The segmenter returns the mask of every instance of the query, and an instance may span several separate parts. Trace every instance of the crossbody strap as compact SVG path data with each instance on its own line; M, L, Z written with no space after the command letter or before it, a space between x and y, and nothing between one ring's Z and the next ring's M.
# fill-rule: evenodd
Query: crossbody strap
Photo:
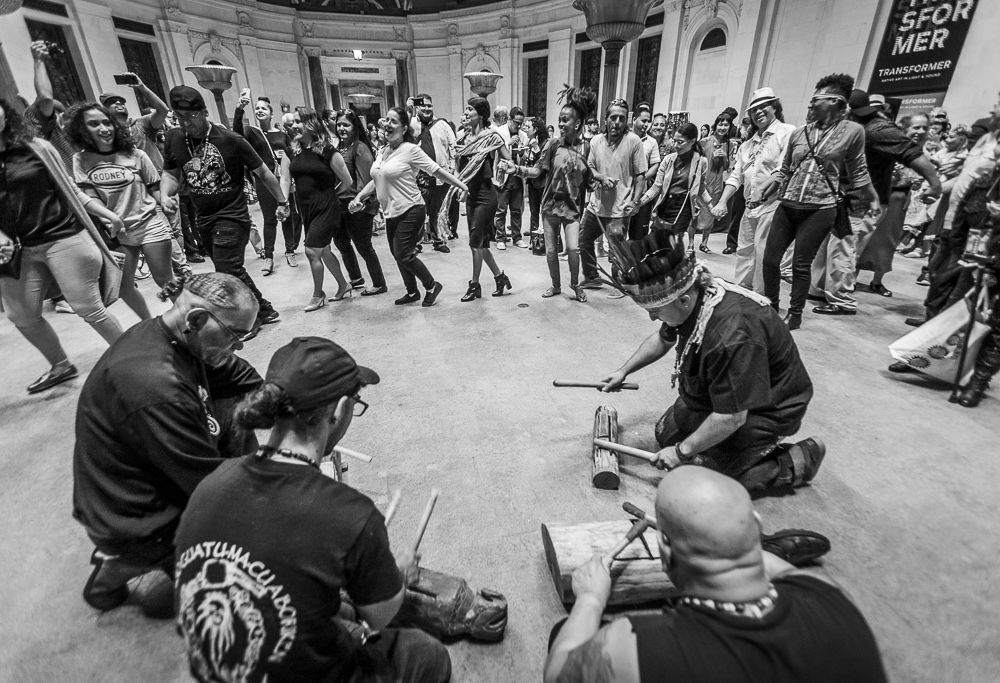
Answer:
M820 166L821 160L816 154L816 150L809 135L808 126L803 130L812 159ZM841 194L838 190L834 188L833 184L825 170L825 164L821 169L822 175L835 199ZM832 126L829 134L832 134Z

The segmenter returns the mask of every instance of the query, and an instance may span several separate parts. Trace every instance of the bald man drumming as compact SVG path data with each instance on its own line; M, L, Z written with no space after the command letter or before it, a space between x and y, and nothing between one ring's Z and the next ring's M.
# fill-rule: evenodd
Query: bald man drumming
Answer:
M110 610L128 598L127 581L158 568L173 572L173 536L181 514L194 487L229 455L240 456L256 447L255 437L227 429L230 419L225 408L261 384L261 377L246 361L232 355L255 322L259 305L250 290L235 276L211 272L173 281L163 291L176 302L163 316L136 324L107 349L91 372L81 392L77 412L74 457L74 516L84 527L96 547L90 562L95 566L84 588L84 599L97 610ZM169 616L171 600L140 603L149 616Z
M737 481L703 467L682 466L665 475L658 488L656 503L659 549L663 567L682 597L662 614L621 618L601 627L601 620L612 584L605 558L597 556L574 572L573 587L576 598L573 610L553 643L545 669L545 683L592 682L710 681L714 683L744 681L792 682L883 682L886 678L875 639L864 618L843 592L826 579L800 570L760 547L761 524L747 492Z

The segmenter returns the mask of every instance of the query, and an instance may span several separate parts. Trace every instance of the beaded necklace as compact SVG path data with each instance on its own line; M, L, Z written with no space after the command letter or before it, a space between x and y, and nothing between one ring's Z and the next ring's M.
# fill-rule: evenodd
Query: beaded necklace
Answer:
M302 462L314 468L318 471L321 471L318 463L303 454L286 449L269 446L260 446L256 452L256 456L266 460L276 455Z
M688 596L681 597L677 603L697 607L702 607L733 616L739 616L760 619L773 607L778 595L777 591L773 584L769 583L768 592L762 597L754 601L738 602L724 602L711 599Z

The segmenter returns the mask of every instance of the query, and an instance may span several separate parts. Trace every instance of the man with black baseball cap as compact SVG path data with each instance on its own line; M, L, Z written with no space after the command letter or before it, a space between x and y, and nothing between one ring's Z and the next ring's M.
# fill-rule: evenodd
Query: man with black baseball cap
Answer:
M430 636L416 629L386 628L403 602L406 576L417 564L411 552L392 557L383 517L368 497L320 472L320 462L343 437L354 416L363 415L369 406L359 398L364 387L380 381L375 371L357 364L348 352L330 340L317 337L299 337L277 351L272 358L263 385L236 408L236 420L246 429L271 429L269 440L255 454L225 463L200 483L184 513L176 537L175 602L193 676L202 681L223 680L237 665L245 680L386 680L431 683L450 680L450 660L446 649Z
M176 208L176 196L182 176L197 211L197 222L204 244L209 248L216 271L235 275L248 286L259 302L258 318L248 338L255 336L261 325L276 322L280 315L262 295L244 266L245 252L252 226L244 190L246 170L251 171L277 201L276 217L279 222L287 218L289 210L288 202L277 180L245 138L210 122L204 100L197 90L188 86L176 86L169 93L170 104L180 126L168 132L164 144L164 171L161 188L165 209Z

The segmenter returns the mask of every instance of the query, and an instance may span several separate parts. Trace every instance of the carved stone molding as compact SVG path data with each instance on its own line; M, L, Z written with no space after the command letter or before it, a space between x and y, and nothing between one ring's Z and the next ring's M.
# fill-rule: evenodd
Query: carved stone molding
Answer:
M254 29L252 23L251 13L244 9L236 9L235 13L237 21L239 34L254 36Z
M162 0L162 6L167 17L174 18L181 18L183 15L180 6L180 0Z
M692 14L700 8L702 8L713 18L718 17L720 5L724 3L731 7L738 17L742 10L743 0L677 0L678 3L683 2L684 17L683 18L683 26L685 30L689 27L691 20Z
M463 63L466 63L475 57L481 58L488 55L498 62L499 60L499 46L495 45L485 46L481 44L473 48L462 48L462 57Z
M509 15L501 15L499 22L500 27L499 32L501 38L506 38L511 36L512 30L511 21Z
M452 23L448 25L447 30L448 37L447 39L449 44L454 45L458 45L460 40L459 33L459 27L457 23Z
M213 52L219 53L224 45L231 48L233 52L238 53L238 49L241 43L238 38L225 36L221 36L214 31L208 32L187 29L189 44L193 53L199 47L205 43L209 43Z
M407 27L403 26L393 26L392 28L395 41L404 42L409 40Z

